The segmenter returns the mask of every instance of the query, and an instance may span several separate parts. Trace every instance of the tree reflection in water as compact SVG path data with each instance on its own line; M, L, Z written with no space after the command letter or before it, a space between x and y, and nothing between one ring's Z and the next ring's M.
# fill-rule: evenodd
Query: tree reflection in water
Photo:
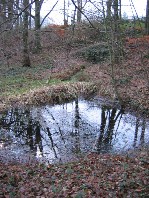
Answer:
M141 127L140 143L142 146L145 142L145 134L146 124L146 120L144 117L141 121L139 118L136 118L136 125L134 138L134 142L133 146L136 147L137 139L138 139L139 127Z
M124 109L118 110L114 107L113 109L109 109L108 107L104 106L101 108L101 119L100 132L95 144L95 148L93 149L97 150L98 153L102 152L100 151L105 152L103 151L108 152L110 149L111 151L113 135L115 126L118 119L119 117L119 123L121 119L124 112Z
M5 113L0 115L0 139L1 147L7 147L11 146L11 150L13 150L13 145L17 146L20 151L25 153L28 152L38 157L45 157L49 160L60 160L66 161L86 152L93 150L93 149L100 153L103 152L110 152L115 150L118 148L122 150L125 147L129 148L132 147L136 147L140 144L144 144L149 136L148 123L145 118L141 119L124 113L124 109L118 109L115 107L104 105L94 106L95 102L76 99L74 102L62 105L48 106L25 109L12 109ZM20 149L23 148L23 151Z
M75 139L74 148L74 152L79 154L80 152L81 154L80 138L79 129L81 116L80 118L79 114L79 110L78 97L75 101L75 107L74 122L74 135Z

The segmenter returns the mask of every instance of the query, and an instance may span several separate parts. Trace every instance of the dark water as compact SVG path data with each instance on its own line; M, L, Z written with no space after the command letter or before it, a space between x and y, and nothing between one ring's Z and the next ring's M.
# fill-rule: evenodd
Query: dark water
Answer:
M147 143L149 140L149 122L144 118L136 117L133 115L127 113L122 109L115 106L111 106L110 104L106 104L100 100L87 101L78 99L74 101L66 104L52 106L48 105L40 107L33 107L29 109L12 109L5 113L0 115L0 155L8 159L13 157L16 158L24 158L27 156L34 156L39 159L43 159L50 162L68 161L75 158L79 155L83 155L88 152L93 151L101 153L108 152L117 153L125 151Z

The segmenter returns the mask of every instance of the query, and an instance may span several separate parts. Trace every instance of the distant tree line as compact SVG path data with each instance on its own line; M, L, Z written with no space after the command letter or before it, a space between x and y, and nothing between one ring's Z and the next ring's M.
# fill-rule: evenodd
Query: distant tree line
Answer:
M57 0L51 10L44 16L41 22L41 10L42 6L45 1L43 0L0 0L0 33L2 33L20 28L22 33L22 65L29 67L31 66L29 55L28 38L28 31L33 28L34 32L34 49L35 53L40 53L41 49L41 32L40 30L44 20L52 11L59 1ZM102 17L104 22L105 30L108 39L110 39L109 41L111 53L111 61L115 62L119 61L119 59L122 55L122 47L120 27L120 21L122 17L121 11L122 5L122 0L110 0L104 1L102 0L94 2L90 0L86 1L80 0L69 0L74 6L74 15L72 18L73 23L81 23L83 14L89 21L88 13L87 15L85 11L85 7L87 3L91 3L98 11L102 13ZM145 31L148 36L149 34L149 0L147 0L146 4ZM64 1L64 26L68 22L66 17L65 0ZM33 10L34 7L34 12Z

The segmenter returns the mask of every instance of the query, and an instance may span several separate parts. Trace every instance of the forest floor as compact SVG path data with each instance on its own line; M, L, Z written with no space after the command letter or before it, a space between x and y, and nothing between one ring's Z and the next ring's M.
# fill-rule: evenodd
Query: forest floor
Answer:
M100 155L93 153L89 154L83 158L76 161L65 164L56 164L54 165L50 164L47 166L36 163L20 164L6 164L0 163L0 198L6 197L23 198L30 198L28 197L37 198L70 198L100 198L98 197L105 198L124 198L128 197L137 198L147 198L149 194L149 150L144 148L136 151L123 156L117 155L112 155L108 154Z
M10 164L5 164L0 161L0 198L7 197L25 198L32 197L40 198L48 197L52 198L64 197L87 198L100 197L104 198L115 197L133 197L135 198L140 197L147 198L149 194L149 152L148 148L142 148L133 153L122 156L106 154L104 155L89 154L75 162L71 162L67 164L49 165L47 166L36 163L21 164L21 163ZM104 97L115 100L116 98L111 80L111 67L109 63L105 62L98 64L93 64L82 60L70 58L70 60L66 60L65 54L57 54L49 67L45 61L45 57L40 58L40 65L31 68L9 67L1 68L0 75L0 111L7 110L10 106L27 105L38 105L46 103L55 103L70 100L80 95L95 95ZM118 65L114 65L115 84L119 95L123 102L137 111L144 112L148 118L149 112L149 56L147 50L147 46L140 46L134 49L130 48L126 48L126 58ZM36 56L33 62L36 66L39 60Z
M48 57L53 55L44 52L41 56L35 56L32 61L33 67L29 68L19 67L21 66L11 67L0 67L0 112L12 106L21 104L26 105L30 104L39 105L45 103L61 102L65 100L71 100L72 98L82 94L88 95L95 94L98 96L102 96L113 100L117 97L114 90L117 89L118 96L122 102L129 106L133 107L136 111L149 112L149 58L148 45L141 45L134 48L126 47L125 52L125 56L121 63L114 65L115 88L112 83L111 70L111 65L107 62L95 64L71 56L67 59L66 54L59 51L64 51L61 48L54 56L53 60L50 62Z

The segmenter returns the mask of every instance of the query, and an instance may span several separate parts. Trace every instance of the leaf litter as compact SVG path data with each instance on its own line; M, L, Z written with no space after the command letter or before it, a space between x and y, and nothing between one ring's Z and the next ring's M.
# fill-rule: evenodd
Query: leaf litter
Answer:
M0 189L0 197L14 197L18 198L23 197L34 197L38 198L47 197L53 198L57 197L70 197L74 198L81 197L106 197L135 197L147 197L149 193L149 185L148 187L149 179L149 152L148 148L143 148L145 149L138 150L138 153L120 156L121 155L101 154L91 153L86 155L84 158L81 158L73 162L70 162L66 164L50 164L46 165L38 163L28 163L24 164L18 163L14 164L8 164L0 163Z
M5 163L0 160L0 198L7 198L11 197L20 198L32 197L41 198L49 197L51 198L66 197L79 198L83 197L90 198L96 198L100 197L107 198L112 197L119 198L132 197L136 198L143 197L148 197L149 193L149 148L143 148L139 150L125 155L99 154L91 153L86 156L75 161L65 164L54 164L44 165L36 162L28 163ZM85 75L89 76L90 82L83 82L63 84L56 86L47 85L46 87L36 89L22 95L17 96L1 97L0 102L1 109L5 109L16 104L20 105L20 103L24 105L33 104L40 105L41 103L52 102L57 97L58 102L63 101L60 99L70 99L77 96L78 93L89 92L92 94L96 91L97 95L113 98L115 97L113 87L111 83L110 65L108 63L89 65L89 63L83 63L86 67L82 69ZM126 59L119 65L114 65L114 71L116 86L121 98L129 104L134 107L147 110L149 109L149 61L148 57L145 53L143 46L141 48L131 49L126 49ZM71 72L58 69L57 73L54 74L54 78L59 78L63 81L69 79L74 73L79 71L78 66L77 69ZM64 98L65 95L71 98ZM70 91L70 87L74 87ZM144 57L142 62L141 57ZM75 93L74 95L69 93Z

